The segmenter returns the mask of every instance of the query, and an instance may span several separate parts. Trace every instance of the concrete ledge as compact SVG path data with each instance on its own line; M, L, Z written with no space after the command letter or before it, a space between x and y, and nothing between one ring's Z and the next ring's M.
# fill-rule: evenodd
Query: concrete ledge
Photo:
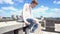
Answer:
M24 24L22 23L14 22L16 23L11 25L11 23L14 23L12 22L10 23L6 23L6 25L4 26L0 25L3 27L0 27L0 33L5 33L11 31L24 27ZM4 24L3 23L3 25L4 25ZM8 24L8 25L7 26L7 24Z

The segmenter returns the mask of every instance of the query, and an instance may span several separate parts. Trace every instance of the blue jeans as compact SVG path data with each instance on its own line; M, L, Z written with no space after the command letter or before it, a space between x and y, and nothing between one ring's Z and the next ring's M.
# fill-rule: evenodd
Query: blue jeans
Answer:
M33 32L37 29L38 25L38 24L35 23L33 19L29 18L26 20L31 24L27 26L29 27L27 28L31 29L32 28L31 32Z

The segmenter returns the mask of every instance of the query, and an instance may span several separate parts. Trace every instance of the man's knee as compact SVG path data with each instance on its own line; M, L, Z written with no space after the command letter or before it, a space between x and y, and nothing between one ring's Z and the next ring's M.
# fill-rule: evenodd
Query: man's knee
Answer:
M38 24L36 24L33 26L37 28L38 26Z

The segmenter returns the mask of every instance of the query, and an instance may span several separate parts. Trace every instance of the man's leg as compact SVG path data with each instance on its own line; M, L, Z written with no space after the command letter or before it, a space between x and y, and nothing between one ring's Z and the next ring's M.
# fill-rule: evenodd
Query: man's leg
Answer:
M29 27L27 28L31 29L31 28L34 24L34 23L33 19L27 19L27 21L31 24L27 26Z
M34 32L37 28L38 26L39 25L35 23L33 19L27 19L27 21L31 24L27 27L32 31L30 32Z
M32 34L38 27L38 24L34 24L31 30Z
M30 34L30 30L31 29L27 28L26 27L25 34Z
M31 24L26 26L28 27L25 29L25 34L30 34L31 27L32 27L34 23L31 23L34 21L31 19L27 19L27 21Z

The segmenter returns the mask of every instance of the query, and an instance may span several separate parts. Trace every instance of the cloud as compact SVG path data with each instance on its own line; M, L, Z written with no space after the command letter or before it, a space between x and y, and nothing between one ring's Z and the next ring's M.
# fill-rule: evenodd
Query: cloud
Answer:
M0 0L0 4L6 4L4 3L9 4L13 4L15 3L11 0Z
M33 17L40 17L40 16L44 16L44 17L60 17L60 8L50 8L42 5L42 6L39 7L33 10L32 10L32 15ZM3 14L7 16L8 15L10 16L10 15L21 15L22 14L22 9L19 10L19 9L15 8L16 7L10 6L10 7L3 7L0 9L0 15L1 15ZM9 14L8 13L6 13L6 11L5 10L9 10L10 12ZM8 14L6 15L6 14ZM10 11L11 10L11 11Z
M0 16L6 16L17 15L21 15L21 11L23 10L18 10L18 9L12 6L8 7L2 7L0 10ZM8 13L7 14L7 12L8 12Z
M0 10L0 16L1 16L5 15L5 11L1 9Z
M60 4L60 1L55 1L57 0L53 1L54 4Z
M6 13L6 10L10 11L10 14L13 15L21 15L22 10L23 9L19 10L16 8L12 6L8 7L2 7L0 11L4 12L5 11Z
M15 0L13 1L23 3L25 1L23 0Z
M0 9L0 14L4 12L4 11Z
M33 16L36 17L44 16L45 17L60 17L60 8L51 8L43 6L40 6L40 7L33 10Z
M23 0L16 0L19 2L23 3L25 1Z
M12 15L21 15L22 14L22 10L18 10L14 12L12 11L9 13Z
M15 2L20 2L20 3L23 3L25 0L0 0L0 4L11 4L12 5L12 4L15 4ZM15 2L14 1L15 1Z
M32 11L32 15L35 17L40 17L42 15L40 14L45 14L46 12L49 8L42 5L41 7L40 5L40 7L33 10Z
M42 5L43 6L41 6L38 8L33 10L33 12L36 12L45 13L45 10L46 12L49 8Z
M8 7L3 7L0 9L5 10L11 10L15 11L19 9L14 8L16 7L10 6Z
M52 12L46 13L43 15L46 17L60 17L60 8L51 8L50 11Z

